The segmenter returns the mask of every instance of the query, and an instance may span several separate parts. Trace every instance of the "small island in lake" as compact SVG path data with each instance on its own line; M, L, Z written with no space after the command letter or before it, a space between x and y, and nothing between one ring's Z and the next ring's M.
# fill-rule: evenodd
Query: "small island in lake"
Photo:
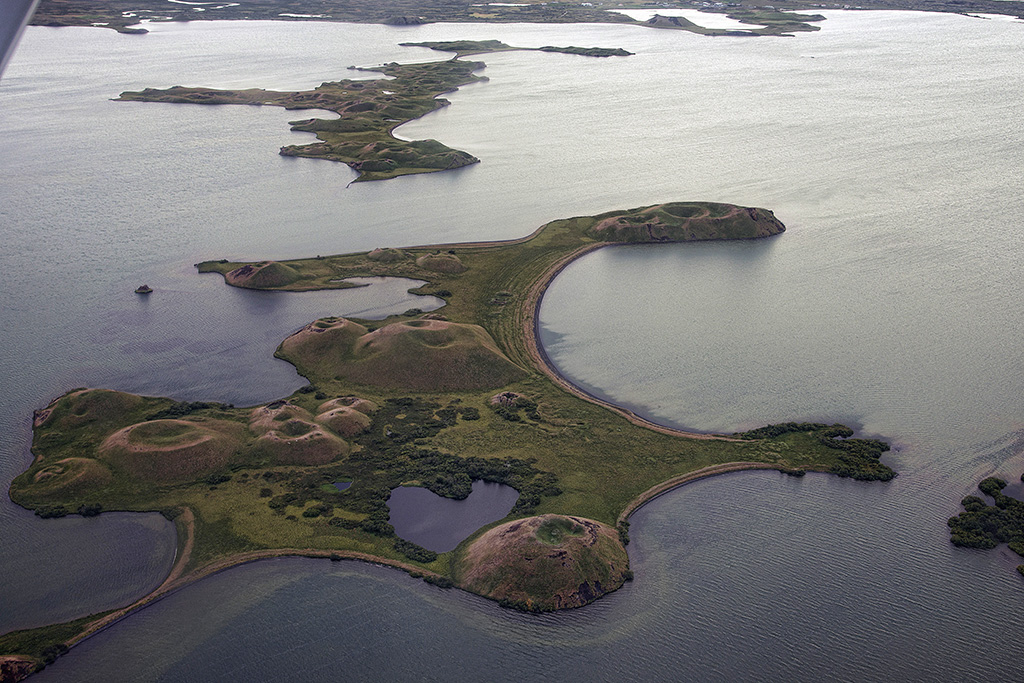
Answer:
M635 54L620 48L607 48L593 47L589 48L572 46L565 47L545 46L538 48L532 48L514 47L497 40L460 40L456 41L437 41L400 43L401 46L416 47L422 47L445 52L454 52L459 56L497 52L514 51L536 51L595 57L630 56Z
M139 396L108 389L74 389L34 414L33 464L11 484L11 499L42 517L122 511L160 511L177 526L181 545L173 569L162 585L129 607L63 624L0 636L0 651L40 667L83 638L183 585L242 562L287 555L373 561L397 567L440 587L459 587L523 610L544 611L584 605L631 579L626 550L629 515L646 501L686 481L740 469L771 469L796 476L812 470L865 480L889 480L896 474L878 459L889 447L880 440L851 438L854 431L841 425L790 422L738 434L697 434L658 425L586 393L561 376L548 361L537 339L537 310L546 287L566 265L588 252L611 245L773 237L786 229L770 210L706 202L675 202L553 221L518 240L409 247L279 262L237 263L214 259L196 265L201 273L218 273L232 286L282 291L343 288L351 276L402 276L426 281L413 293L441 297L447 306L426 315L416 309L379 321L327 317L315 320L282 341L277 353L312 382L286 398L250 407ZM476 479L514 487L519 496L507 517L476 531L450 552L432 552L396 535L387 504L392 488L415 484L447 498L464 499Z

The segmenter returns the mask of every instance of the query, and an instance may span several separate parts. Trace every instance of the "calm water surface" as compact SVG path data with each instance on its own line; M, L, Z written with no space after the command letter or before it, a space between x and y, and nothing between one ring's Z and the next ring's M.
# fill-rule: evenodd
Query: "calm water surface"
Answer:
M399 487L392 490L388 505L390 511L389 522L393 525L398 536L435 552L446 552L452 550L475 531L486 524L502 519L510 512L519 495L515 489L505 485L478 480L473 482L471 495L462 500L454 500L440 496L423 487Z
M636 514L630 550L637 581L581 611L541 617L513 614L472 596L441 591L386 569L290 559L237 568L175 594L93 638L43 675L64 680L337 679L451 678L527 679L690 678L696 680L983 679L990 663L1015 661L1023 630L1018 560L1007 551L971 552L950 547L944 522L980 478L997 472L1015 480L1024 469L1021 324L1022 138L1019 118L1024 24L947 15L830 12L821 32L786 39L720 39L618 26L436 25L404 28L286 23L162 25L145 37L88 29L29 29L0 86L0 212L3 319L0 471L5 485L29 462L30 410L73 386L94 385L187 398L253 403L288 394L303 381L270 355L285 335L318 315L346 313L348 293L258 296L194 274L190 264L206 258L286 258L418 243L520 237L550 219L675 199L703 199L772 207L788 232L765 243L606 249L577 262L554 283L542 306L543 342L560 368L581 385L661 421L704 430L730 430L785 419L843 420L898 444L887 459L902 475L887 485L751 472L706 480L663 497ZM454 173L347 186L354 174L339 164L278 157L276 148L305 137L286 130L293 113L264 107L202 107L110 102L122 90L171 84L299 89L352 74L346 66L433 57L397 42L491 37L516 45L574 44L624 47L635 57L601 60L536 53L486 55L488 81L450 95L453 106L402 127L404 137L438 139L484 160ZM117 516L44 522L6 502L0 508L0 631L124 603L160 581L173 555L173 536L157 517ZM158 289L147 301L129 294L142 281ZM85 530L94 535L83 551L64 552ZM157 552L125 572L122 558Z

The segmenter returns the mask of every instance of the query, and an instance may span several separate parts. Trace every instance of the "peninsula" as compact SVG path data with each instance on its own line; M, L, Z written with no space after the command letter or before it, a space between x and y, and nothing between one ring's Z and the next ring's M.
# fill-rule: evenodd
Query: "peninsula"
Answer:
M280 106L290 110L327 110L339 114L337 119L310 118L291 122L292 130L314 133L319 141L313 144L284 146L280 150L280 155L323 159L343 162L359 173L356 181L382 180L404 175L450 170L478 163L479 159L469 153L453 149L435 140L404 140L396 138L392 132L399 126L451 103L439 97L469 83L487 80L473 73L485 67L483 62L461 61L460 55L503 51L533 49L512 47L498 41L453 41L437 43L404 44L457 53L447 61L416 64L392 63L373 68L349 69L376 72L388 76L388 80L345 80L324 83L310 91L277 92L260 89L230 90L175 86L167 89L147 88L141 91L120 93L118 101L206 104L240 104ZM625 56L632 54L620 49L546 46L537 50L598 57Z
M519 609L541 611L584 605L631 579L626 550L629 515L646 501L688 480L741 469L772 469L798 476L812 470L865 480L889 480L896 474L878 459L889 447L879 440L851 438L854 431L841 425L788 423L730 435L692 433L661 426L591 396L556 373L537 340L537 310L546 287L567 263L593 250L617 244L772 238L785 228L769 210L703 202L676 202L553 221L518 240L376 249L369 252L298 260L238 263L216 260L196 264L200 272L221 274L229 285L270 290L302 291L342 287L341 279L356 275L414 277L427 283L412 292L444 298L447 306L427 315L415 310L380 321L332 318L315 320L282 342L277 352L311 382L292 395L264 405L245 407L139 396L106 389L73 389L34 414L33 464L11 484L11 499L45 517L119 510L161 512L178 526L180 548L170 577L152 593L122 609L69 623L0 636L0 651L38 668L97 630L185 584L242 562L284 555L363 560L392 565L439 586L463 588ZM465 498L474 479L515 487L520 496L508 517L478 530L451 552L435 553L396 536L386 504L392 488L417 484L449 498ZM332 483L353 482L342 491Z

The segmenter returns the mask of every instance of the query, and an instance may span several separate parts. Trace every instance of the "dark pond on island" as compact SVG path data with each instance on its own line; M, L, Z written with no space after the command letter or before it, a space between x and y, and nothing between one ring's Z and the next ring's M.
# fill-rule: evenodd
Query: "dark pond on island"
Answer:
M477 480L473 482L471 494L465 500L456 500L445 498L421 487L400 487L393 489L388 504L391 512L389 520L399 537L436 552L446 552L452 550L463 540L482 526L505 517L511 510L519 495L516 490L506 485Z

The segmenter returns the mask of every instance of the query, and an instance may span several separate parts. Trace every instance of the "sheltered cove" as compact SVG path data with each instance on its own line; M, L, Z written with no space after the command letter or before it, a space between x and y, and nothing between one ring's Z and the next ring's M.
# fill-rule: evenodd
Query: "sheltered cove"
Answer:
M880 441L847 438L853 431L838 425L784 424L735 435L694 434L659 426L577 390L545 361L536 336L536 312L545 288L564 266L587 252L610 245L772 237L785 229L769 210L685 201L550 222L528 237L509 241L424 246L282 262L273 286L250 276L269 265L206 261L198 271L219 273L233 286L296 291L344 287L338 280L357 275L413 276L428 283L413 292L443 297L448 306L428 315L413 311L381 321L321 318L283 342L277 352L314 383L285 399L246 409L211 403L182 403L106 390L75 390L35 414L34 463L11 484L12 499L46 517L84 510L159 510L175 520L181 544L172 573L162 586L135 603L53 637L68 645L186 584L236 564L283 555L359 559L397 567L441 586L457 586L521 609L545 610L582 605L620 586L628 577L628 515L646 500L686 481L736 469L765 468L796 474L815 470L864 479L889 479L895 474L877 458L888 447ZM464 497L473 478L515 486L521 497L507 519L480 530L449 553L436 554L395 537L386 517L386 489L409 482L453 498ZM558 569L540 576L511 570L517 557L540 551ZM3 652L19 653L17 633L0 638ZM420 374L400 361L409 356L425 359ZM532 520L506 537L492 529ZM356 483L342 493L330 484L341 477ZM457 260L461 267L436 267L437 260Z

